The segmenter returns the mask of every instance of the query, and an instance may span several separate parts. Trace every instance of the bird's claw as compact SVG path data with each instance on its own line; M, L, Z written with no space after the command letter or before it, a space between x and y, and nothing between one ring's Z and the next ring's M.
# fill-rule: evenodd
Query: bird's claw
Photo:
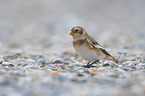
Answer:
M89 65L85 65L82 67L89 68L94 67L96 66Z

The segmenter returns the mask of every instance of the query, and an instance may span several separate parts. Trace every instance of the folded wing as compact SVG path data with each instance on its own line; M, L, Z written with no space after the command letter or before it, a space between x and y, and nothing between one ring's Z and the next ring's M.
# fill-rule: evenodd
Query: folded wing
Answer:
M117 60L104 49L98 42L92 40L95 40L93 39L90 40L88 37L88 42L90 43L92 48L94 48L98 49L108 57L111 59L109 60L112 60L116 62L117 64L118 62L118 60Z

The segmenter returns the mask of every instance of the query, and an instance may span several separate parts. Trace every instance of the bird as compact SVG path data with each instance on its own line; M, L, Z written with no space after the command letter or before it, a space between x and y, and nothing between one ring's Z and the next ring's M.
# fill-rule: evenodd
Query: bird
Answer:
M86 67L88 68L92 67L93 64L97 63L101 60L111 60L117 63L118 63L118 60L108 53L102 45L100 44L94 39L90 36L88 34L84 28L79 26L76 26L72 28L70 34L73 38L73 46L77 54L84 59L88 61L90 62L88 62Z

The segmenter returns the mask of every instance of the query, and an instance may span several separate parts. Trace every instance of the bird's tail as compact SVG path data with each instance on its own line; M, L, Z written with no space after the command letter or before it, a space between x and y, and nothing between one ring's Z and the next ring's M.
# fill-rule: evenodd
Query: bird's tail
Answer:
M118 64L119 62L117 59L112 56L112 60L116 63Z
M113 58L113 61L118 64L119 62L117 59Z

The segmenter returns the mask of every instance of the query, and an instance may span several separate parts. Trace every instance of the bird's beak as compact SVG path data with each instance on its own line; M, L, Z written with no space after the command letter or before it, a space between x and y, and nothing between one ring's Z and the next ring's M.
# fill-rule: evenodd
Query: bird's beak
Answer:
M71 31L70 34L71 36L75 34Z

